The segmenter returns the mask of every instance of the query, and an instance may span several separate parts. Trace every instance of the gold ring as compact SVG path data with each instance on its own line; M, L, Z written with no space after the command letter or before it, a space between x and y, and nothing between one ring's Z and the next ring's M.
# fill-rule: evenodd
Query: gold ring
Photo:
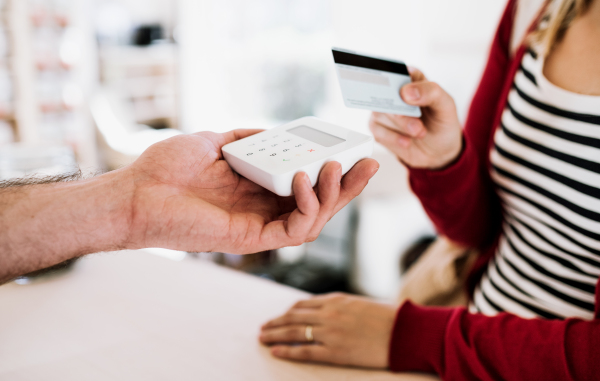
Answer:
M305 329L305 337L307 341L308 342L312 342L314 341L313 330L313 326L311 325L307 325Z

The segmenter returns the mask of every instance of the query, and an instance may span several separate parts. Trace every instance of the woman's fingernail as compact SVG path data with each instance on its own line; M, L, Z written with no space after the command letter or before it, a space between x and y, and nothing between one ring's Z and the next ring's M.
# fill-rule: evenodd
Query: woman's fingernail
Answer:
M417 87L408 87L406 90L406 96L407 96L409 100L411 100L415 101L419 99L421 95Z

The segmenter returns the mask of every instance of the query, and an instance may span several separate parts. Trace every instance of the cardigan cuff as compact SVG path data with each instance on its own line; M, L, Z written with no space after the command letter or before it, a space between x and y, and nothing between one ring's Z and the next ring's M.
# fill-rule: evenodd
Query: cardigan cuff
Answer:
M442 169L437 170L408 167L411 185L416 194L427 193L427 189L435 192L439 191L435 184L440 184L443 188L447 187L449 182L452 183L455 181L463 181L472 176L472 172L478 169L476 153L466 136L463 139L463 150L457 159L452 163Z
M394 372L415 371L434 373L442 373L444 342L446 327L453 310L451 309L420 307L407 301L398 311L390 342L389 363L390 370Z

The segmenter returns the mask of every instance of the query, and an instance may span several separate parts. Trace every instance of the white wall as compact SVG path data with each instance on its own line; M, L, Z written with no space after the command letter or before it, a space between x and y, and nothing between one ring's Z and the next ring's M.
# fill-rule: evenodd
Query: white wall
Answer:
M327 1L312 3L320 14L313 17L328 17L327 29L310 35L304 35L296 29L265 28L257 38L222 38L227 31L226 12L241 12L236 0L179 0L179 17L181 21L183 124L187 130L213 129L218 130L254 125L268 126L276 122L261 117L261 91L257 75L252 69L262 56L266 60L293 60L309 62L325 72L327 80L325 97L316 115L364 132L369 112L344 108L335 77L329 47L338 46L406 60L407 64L421 68L430 79L439 82L455 97L460 115L464 116L483 67L487 50L506 0L372 0L367 2L356 0L329 0L329 11L324 12L322 6ZM232 69L230 64L231 60L246 60L248 70L245 77L239 73L243 65ZM262 0L249 3L259 8L273 3L272 0ZM235 88L245 96L232 98L231 89ZM228 83L233 77L236 83Z

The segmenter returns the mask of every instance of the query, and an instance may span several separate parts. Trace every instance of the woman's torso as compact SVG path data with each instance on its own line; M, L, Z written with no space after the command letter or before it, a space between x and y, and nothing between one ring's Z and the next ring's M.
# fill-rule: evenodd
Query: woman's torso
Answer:
M600 96L581 95L561 89L548 81L543 75L544 59L532 52L527 52L515 77L501 124L494 136L494 146L491 152L491 174L504 208L503 232L495 257L489 264L474 295L472 310L490 314L505 311L525 317L562 318L574 316L593 318L595 285L600 275Z

